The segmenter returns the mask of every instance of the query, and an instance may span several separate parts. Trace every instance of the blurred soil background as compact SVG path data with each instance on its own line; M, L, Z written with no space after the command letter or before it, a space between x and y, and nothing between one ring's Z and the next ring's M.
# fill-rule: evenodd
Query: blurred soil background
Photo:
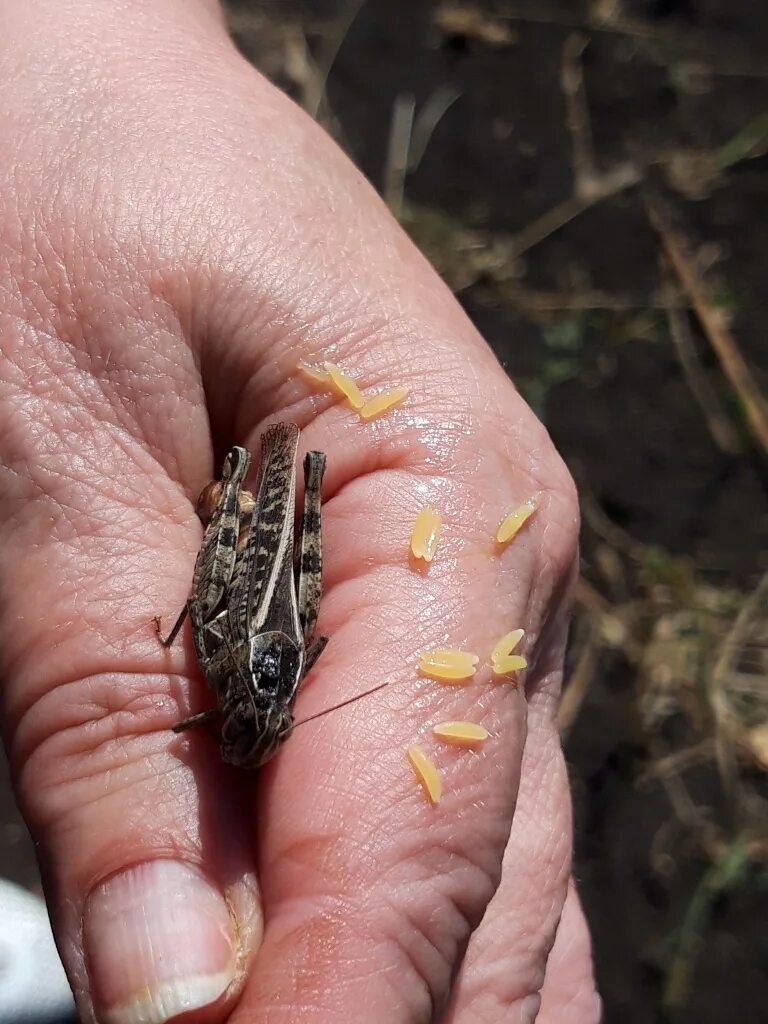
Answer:
M597 974L608 1023L675 1022L765 1024L768 1012L768 401L768 5L754 0L486 0L470 3L436 0L230 0L230 24L240 50L327 128L384 196L395 215L440 271L548 429L579 483L583 502L582 560L561 720L574 791L577 837L575 872L593 935ZM0 781L0 872L36 887L29 842Z

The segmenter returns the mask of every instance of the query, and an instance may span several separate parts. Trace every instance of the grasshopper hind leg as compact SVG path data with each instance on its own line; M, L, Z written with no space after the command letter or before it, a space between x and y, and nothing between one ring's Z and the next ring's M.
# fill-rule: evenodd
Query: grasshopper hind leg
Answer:
M325 648L329 639L327 636L321 635L313 640L307 651L304 665L302 675L306 677Z
M297 593L299 617L305 640L308 644L314 632L317 620L322 589L321 497L321 486L326 463L325 454L318 452L308 452L304 461L305 493L298 548L297 583Z

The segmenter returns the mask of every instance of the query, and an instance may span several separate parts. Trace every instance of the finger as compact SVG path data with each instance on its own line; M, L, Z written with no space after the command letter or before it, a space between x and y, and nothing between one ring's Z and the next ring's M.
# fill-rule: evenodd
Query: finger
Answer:
M569 587L564 587L557 613L551 618L549 646L538 677L529 679L528 731L513 826L504 856L501 882L479 927L471 939L456 988L448 1021L452 1024L483 1024L488 1020L503 1019L524 1022L538 1020L545 974L550 993L567 991L569 982L559 972L580 973L582 979L592 979L589 942L568 946L569 956L552 958L551 951L557 933L561 950L574 936L579 922L584 936L588 934L575 906L566 908L572 849L571 804L567 776L555 721L569 611ZM593 1021L594 1008L583 995L580 1003L572 1008L586 1014L573 1020Z
M94 388L100 368L80 353L77 369L61 370L71 360L68 345L9 316L3 322L6 358L0 366L0 668L7 743L22 807L40 851L42 872L57 939L84 1021L161 1022L185 1010L214 1007L194 1020L222 1019L241 981L250 949L259 941L260 919L244 800L207 736L190 751L173 739L169 728L189 710L191 657L161 650L153 631L152 614L173 614L186 598L199 531L188 499L147 450L138 427L134 436L123 424L141 422L141 403L168 402L171 423L179 418L167 395L184 395L168 368L175 363L135 324L123 323L128 346L155 352L166 370L152 375L137 404L123 396L135 394L131 366L116 364L109 383ZM207 455L206 434L190 444Z
M566 776L558 747L551 742L524 757L518 806L504 858L501 882L476 933L472 937L462 969L449 1021L453 1024L474 1024L499 1019L532 1023L537 1017L545 969L564 903L570 864L570 810Z
M591 945L589 933L574 882L571 880L557 931L554 945L549 957L541 995L541 1004L536 1024L596 1024L601 1018L601 1002L596 992L592 967Z
M371 1021L419 1020L441 1008L470 931L477 926L495 887L519 778L526 715L523 694L510 683L492 683L486 666L468 686L451 688L417 678L414 669L419 650L432 645L429 639L483 653L485 663L494 641L509 625L523 621L535 637L542 624L524 615L531 581L522 580L528 545L524 544L499 567L478 555L490 531L469 528L466 505L446 514L445 530L444 569L425 578L408 572L403 541L404 504L415 505L406 477L391 471L376 481L357 480L327 504L327 554L350 543L369 567L338 583L327 595L321 626L333 638L297 711L300 718L379 681L390 680L390 690L296 731L264 781L263 808L270 826L262 832L260 864L268 922L262 951L246 996L257 1021L289 1019L294 999L301 1002L308 1020L323 1020L333 1010L336 1020L355 1020L363 998ZM492 734L478 754L439 748L429 733L433 723L455 718L479 721ZM437 808L427 806L405 759L406 747L417 741L427 748L442 772L446 794ZM357 538L348 524L368 521L367 538ZM533 526L525 539L534 548L541 542ZM498 585L496 610L487 600Z
M432 432L451 469L424 463L421 428L430 405L415 397L406 409L368 434L368 455L360 456L355 437L362 428L352 419L343 438L330 417L309 424L304 443L327 452L331 482L354 478L332 489L323 509L327 585L318 628L332 639L296 707L299 720L384 680L392 683L387 691L297 730L265 774L260 809L260 872L266 900L267 932L243 1001L243 1020L290 1020L299 1003L307 1020L357 1020L363 999L369 1021L417 1020L443 1005L469 932L477 925L496 884L518 782L525 725L525 700L514 684L490 682L487 657L500 634L521 623L531 631L530 657L537 659L536 638L545 630L551 592L572 555L571 510L555 469L534 478L499 439L499 421L470 431L471 442L444 425ZM457 646L481 653L486 664L470 686L449 688L417 678L414 668L419 651L434 645ZM412 571L407 560L408 531L418 509L427 502L444 514L441 554L427 574ZM538 518L516 544L498 557L488 557L494 528L503 510L543 487L547 491ZM449 718L469 718L483 723L492 735L479 754L440 749L429 736L431 724ZM437 809L426 806L405 759L406 747L417 740L429 748L444 774L446 796ZM379 469L359 475L349 471L350 454ZM405 435L412 443L398 454L396 439ZM547 537L546 565L540 558ZM478 467L475 444L484 456Z

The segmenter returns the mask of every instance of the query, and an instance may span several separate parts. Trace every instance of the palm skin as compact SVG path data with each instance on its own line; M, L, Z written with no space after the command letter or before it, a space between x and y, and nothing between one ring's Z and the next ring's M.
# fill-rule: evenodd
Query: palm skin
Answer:
M85 1021L131 1021L139 991L163 985L167 1019L179 1013L173 950L189 979L186 1021L443 1021L447 1024L533 1020L588 1024L598 1018L586 929L569 883L571 831L567 780L554 721L576 544L577 514L572 484L550 441L449 293L331 140L236 55L209 0L127 4L79 0L30 6L8 1L2 7L4 96L0 99L3 275L0 381L0 658L4 729L20 802L37 841L56 937ZM188 632L171 652L158 645L151 618L170 623L187 597L201 530L193 504L231 442L255 449L265 422L292 419L302 428L301 449L327 452L323 515L325 590L318 628L332 640L301 690L296 717L304 718L386 680L387 689L297 729L275 759L255 776L221 764L215 738L203 729L175 738L171 725L210 706ZM520 686L492 681L485 666L467 686L448 687L419 678L413 667L421 649L455 645L486 657L502 632L523 625L529 669ZM402 409L368 424L302 379L296 364L328 359L346 366L367 390L403 384L410 394ZM416 572L406 556L410 523L426 503L444 516L443 542L429 572ZM432 723L462 717L482 722L492 735L479 754L435 746L429 735ZM403 752L417 739L430 749L444 776L445 799L432 809L417 788ZM505 551L488 551L500 516L536 491L544 494L536 517ZM147 957L165 942L170 958Z

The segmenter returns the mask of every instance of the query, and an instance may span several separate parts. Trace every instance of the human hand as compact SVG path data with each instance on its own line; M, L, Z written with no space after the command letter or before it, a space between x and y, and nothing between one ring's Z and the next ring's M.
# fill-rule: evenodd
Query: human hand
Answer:
M449 1024L533 1020L542 998L539 1020L586 1024L598 1019L586 930L570 880L570 800L555 719L578 525L573 487L553 447L450 294L331 140L238 56L208 0L42 0L34 5L4 0L0 113L3 287L0 297L0 663L5 734L22 808L37 843L55 933L84 1021L162 1022L188 1009L190 1022L416 1022L438 1017ZM300 694L296 717L305 717L388 679L387 689L296 730L276 758L255 777L221 764L214 739L203 731L175 738L171 724L210 705L189 641L166 653L153 635L152 616L171 622L187 596L200 533L193 502L230 442L255 445L265 420L293 420L302 427L302 446L328 453L324 513L325 591L319 627L332 641ZM524 625L530 670L520 687L491 681L486 668L466 687L448 687L416 677L417 652L449 644L487 655L498 635ZM410 397L399 411L365 426L342 405L310 391L295 365L326 359L341 363L368 389L405 384ZM444 800L432 809L418 790L403 751L435 722L456 717L480 721L492 734L479 754L434 748L445 782ZM445 524L442 545L428 574L408 567L407 544L411 522L424 503L441 510ZM503 513L540 489L542 506L520 537L498 557L487 557L490 538Z

